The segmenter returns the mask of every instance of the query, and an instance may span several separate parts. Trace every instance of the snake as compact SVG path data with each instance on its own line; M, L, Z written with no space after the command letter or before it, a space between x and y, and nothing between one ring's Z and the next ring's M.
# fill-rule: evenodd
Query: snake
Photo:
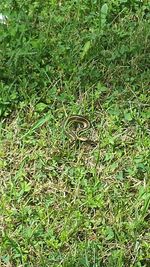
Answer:
M64 122L64 131L67 136L74 142L78 140L78 141L87 142L87 141L92 142L86 137L80 136L80 134L87 130L91 127L91 123L90 122L86 117L79 115L71 115L66 118ZM75 124L79 124L81 126L82 124L82 127L77 128L77 130L71 130L71 126Z

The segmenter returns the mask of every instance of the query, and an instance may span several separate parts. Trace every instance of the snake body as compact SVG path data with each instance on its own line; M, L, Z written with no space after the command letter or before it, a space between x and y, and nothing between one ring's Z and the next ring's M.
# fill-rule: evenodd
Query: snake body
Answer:
M72 141L77 141L77 140L85 142L88 141L88 138L80 136L81 133L89 129L90 127L90 121L83 116L79 115L74 115L67 117L64 123L64 130L66 134L69 138L71 138ZM74 131L70 129L71 125L73 125L74 124L78 124L83 126L79 128L78 129Z

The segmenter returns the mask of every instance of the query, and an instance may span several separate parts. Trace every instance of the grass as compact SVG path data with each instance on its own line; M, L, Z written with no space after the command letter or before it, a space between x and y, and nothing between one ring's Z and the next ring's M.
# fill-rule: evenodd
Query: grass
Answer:
M150 235L149 231L150 211L150 187L149 176L150 172L149 137L150 100L149 93L149 3L138 1L38 1L15 1L7 0L2 3L2 13L8 16L8 25L0 24L0 36L1 40L0 57L1 61L0 68L1 83L0 94L0 112L1 116L0 133L0 266L14 267L42 266L65 267L148 267L150 263ZM65 117L72 114L79 114L86 115L93 125L87 134L92 139L98 141L95 147L82 143L71 148L63 130L63 122Z

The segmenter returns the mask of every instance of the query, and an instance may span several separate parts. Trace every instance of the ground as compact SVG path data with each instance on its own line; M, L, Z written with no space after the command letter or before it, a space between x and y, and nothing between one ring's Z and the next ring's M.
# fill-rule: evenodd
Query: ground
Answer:
M149 120L150 116L149 71L150 32L149 27L149 5L147 1L95 1L12 1L4 0L0 11L8 17L6 24L0 24L1 47L0 52L0 74L1 80L0 87L0 185L0 266L17 267L35 266L42 267L48 266L57 267L122 267L126 266L143 267L150 267L150 234L149 230L150 214L150 183L149 179L150 169L150 154L149 149L150 137ZM91 128L84 134L96 142L96 146L84 143L79 143L71 147L63 129L63 124L66 117L73 114L85 115L91 121Z

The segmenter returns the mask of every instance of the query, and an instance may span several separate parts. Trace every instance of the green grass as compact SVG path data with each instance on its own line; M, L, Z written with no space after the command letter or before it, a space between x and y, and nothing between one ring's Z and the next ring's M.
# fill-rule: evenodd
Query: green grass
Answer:
M0 266L15 267L26 267L30 266L39 267L61 267L146 267L150 266L150 234L149 230L150 216L150 155L149 148L150 138L149 121L150 117L149 70L150 35L149 28L149 5L148 1L66 1L20 1L4 0L1 6L1 12L8 16L8 25L0 24L0 114L1 118L0 127ZM92 128L86 133L92 139L97 141L97 147L82 143L71 148L68 140L63 131L63 122L65 117L72 114L86 115L92 123Z

